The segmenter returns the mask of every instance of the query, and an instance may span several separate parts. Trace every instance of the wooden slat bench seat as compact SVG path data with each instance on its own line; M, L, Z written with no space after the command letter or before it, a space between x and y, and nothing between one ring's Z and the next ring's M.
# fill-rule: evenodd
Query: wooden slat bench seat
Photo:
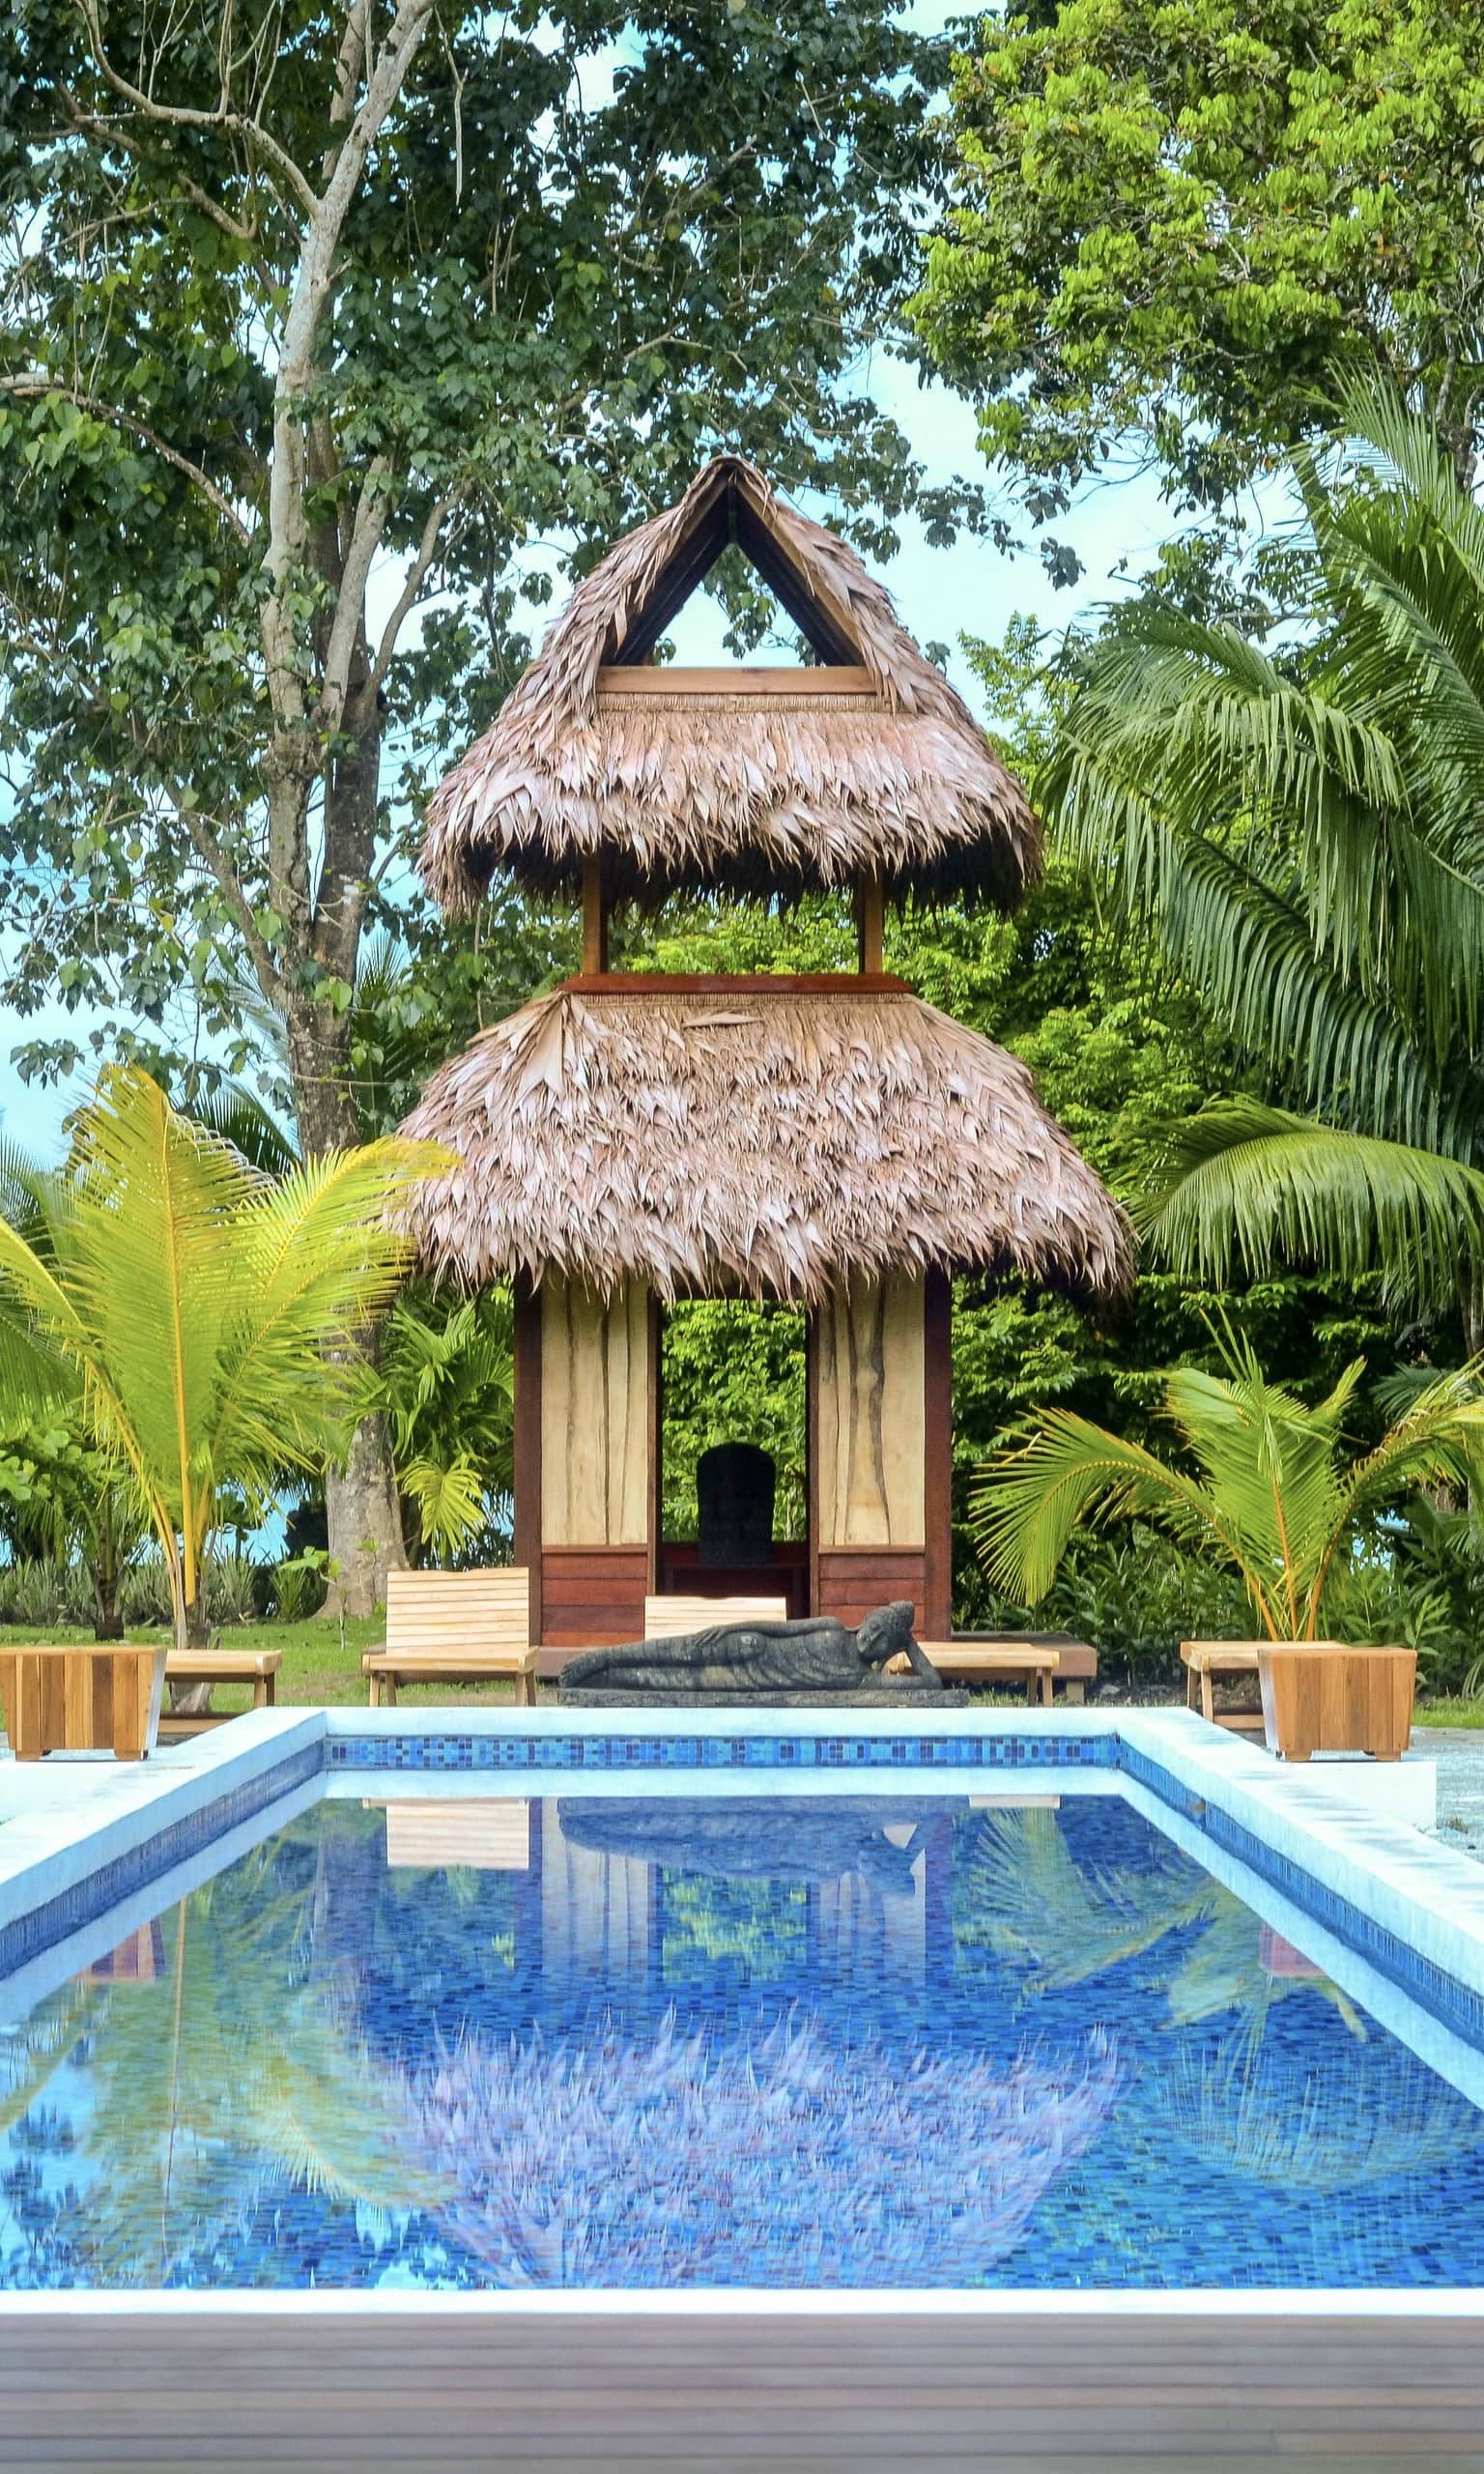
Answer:
M1215 1680L1247 1674L1256 1680L1260 1671L1256 1644L1225 1641L1184 1641L1179 1654L1185 1668L1185 1706L1193 1709L1198 1685L1202 1715L1210 1722L1237 1732L1263 1733L1264 1721L1261 1708L1250 1706L1238 1711L1215 1712L1213 1689Z
M928 1640L917 1644L946 1683L979 1684L1025 1680L1027 1703L1034 1705L1039 1694L1043 1706L1051 1706L1053 1682L1059 1667L1060 1650L1042 1646L992 1646L971 1642ZM911 1660L903 1654L890 1660L884 1673L893 1677L912 1674Z
M727 1625L780 1623L787 1620L786 1598L783 1596L732 1597L708 1597L695 1595L666 1594L644 1597L644 1640L651 1641L673 1638Z
M273 1707L276 1703L276 1682L282 1661L281 1650L219 1650L212 1652L168 1652L164 1678L167 1685L190 1686L245 1683L252 1687L252 1708ZM209 1709L192 1714L162 1710L158 1729L159 1737L177 1740L189 1737L225 1722L231 1713Z
M1059 1663L1054 1672L1054 1682L1068 1705L1080 1706L1085 1702L1087 1686L1099 1681L1099 1652L1094 1645L1058 1630L1014 1632L983 1630L968 1630L953 1634L950 1646L955 1652L978 1648L1001 1650L1054 1649L1059 1653Z
M529 1579L526 1567L510 1567L463 1572L393 1571L387 1575L387 1632L385 1649L363 1654L362 1670L369 1682L370 1707L395 1706L398 1688L413 1683L475 1683L499 1678L514 1678L517 1703L534 1705L537 1651L529 1642Z

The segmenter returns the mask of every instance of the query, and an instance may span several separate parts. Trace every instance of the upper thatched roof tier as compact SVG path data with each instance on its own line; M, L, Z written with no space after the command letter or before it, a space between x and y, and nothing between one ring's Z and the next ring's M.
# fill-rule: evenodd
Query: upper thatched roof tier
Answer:
M585 856L602 853L609 894L653 904L681 889L765 896L843 887L878 872L887 896L970 894L1011 907L1040 869L1040 831L1020 783L1001 764L966 705L899 623L890 597L841 537L788 506L742 458L721 457L705 468L677 504L630 532L581 584L492 726L444 779L429 806L420 868L429 891L450 912L471 908L497 867L544 891L576 892ZM732 540L749 555L818 653L820 668L692 673L651 666L647 656L671 617Z
M1038 1099L1030 1075L1017 1061L899 987L735 980L698 992L660 978L570 985L526 1005L436 1073L404 1131L446 1144L461 1165L420 1188L413 1205L426 1267L470 1285L553 1270L604 1291L634 1279L666 1296L724 1293L813 1301L848 1275L874 1277L931 1266L985 1271L1013 1267L1060 1289L1090 1298L1121 1290L1131 1275L1130 1234L1118 1207Z

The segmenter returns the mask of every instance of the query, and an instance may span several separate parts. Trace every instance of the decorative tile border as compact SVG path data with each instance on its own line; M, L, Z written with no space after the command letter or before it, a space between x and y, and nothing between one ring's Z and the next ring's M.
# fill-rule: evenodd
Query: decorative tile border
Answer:
M1203 1834L1240 1861L1477 2051L1484 2053L1484 1992L1467 1984L1367 1913L1364 1908L1327 1885L1308 1868L1275 1847L1211 1798L1196 1792L1133 1745L1122 1741L1114 1767L1196 1826Z
M328 1766L334 1770L463 1771L760 1770L935 1769L1117 1768L1118 1739L1110 1734L1074 1737L1049 1734L920 1735L872 1733L831 1735L447 1734L420 1732L402 1734L335 1733L328 1741Z

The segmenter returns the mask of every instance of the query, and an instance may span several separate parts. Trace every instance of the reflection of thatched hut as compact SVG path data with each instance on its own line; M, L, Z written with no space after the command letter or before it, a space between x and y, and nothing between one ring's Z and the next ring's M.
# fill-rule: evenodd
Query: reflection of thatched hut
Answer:
M961 701L899 626L887 596L842 541L783 504L748 464L720 458L675 506L630 535L585 580L494 725L444 781L431 807L422 865L430 890L453 909L473 905L494 870L583 899L584 973L484 1035L433 1078L408 1128L448 1143L461 1163L418 1201L425 1259L469 1284L510 1276L517 1281L517 1559L531 1565L539 1636L560 1645L633 1634L646 1591L663 1585L657 1407L660 1303L700 1293L791 1300L809 1309L809 1539L779 1558L797 1572L796 1602L852 1619L887 1597L912 1597L927 1637L948 1629L950 1582L950 1273L1016 1268L1076 1296L1107 1295L1127 1278L1129 1246L1120 1214L1011 1058L923 1003L880 967L883 906L912 893L1013 903L1040 864L1036 820ZM608 972L606 919L617 898L653 907L677 889L779 896L835 887L854 895L861 966L856 974L682 979ZM653 666L651 650L680 604L732 540L751 556L815 652L815 667L692 671Z

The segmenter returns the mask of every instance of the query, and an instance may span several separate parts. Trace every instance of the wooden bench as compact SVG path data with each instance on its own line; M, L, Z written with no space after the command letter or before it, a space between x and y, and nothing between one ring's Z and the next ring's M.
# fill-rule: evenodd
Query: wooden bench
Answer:
M1194 1709L1198 1686L1202 1715L1210 1722L1236 1732L1263 1732L1264 1720L1260 1706L1217 1713L1214 1707L1213 1690L1215 1679L1246 1674L1256 1679L1259 1673L1258 1649L1255 1643L1210 1641L1183 1641L1179 1652L1185 1670L1185 1707Z
M529 1643L529 1579L524 1566L458 1572L394 1571L387 1574L386 1647L363 1654L362 1670L369 1683L370 1707L395 1706L398 1688L413 1683L471 1683L506 1677L514 1678L516 1702L534 1706L537 1652Z
M37 1760L53 1751L111 1750L118 1759L145 1759L153 1742L161 1683L159 1653L155 1646L43 1643L0 1650L0 1695L11 1751L17 1761Z
M654 1642L729 1625L786 1622L786 1597L780 1596L708 1597L689 1595L657 1595L644 1597L644 1640Z
M1039 1694L1042 1706L1051 1706L1053 1682L1060 1668L1061 1650L1045 1645L993 1646L966 1641L920 1641L919 1646L945 1683L984 1684L1002 1680L1025 1680L1027 1703L1034 1706ZM910 1671L910 1662L904 1658L891 1660L888 1672Z
M219 1651L208 1652L168 1652L165 1662L165 1684L189 1686L244 1683L252 1687L252 1708L273 1707L276 1703L276 1682L283 1655L282 1651ZM162 1711L158 1725L159 1737L174 1740L188 1738L227 1721L231 1713L208 1710L191 1713Z
M981 1648L999 1650L1056 1649L1060 1661L1054 1672L1054 1680L1068 1705L1080 1706L1085 1702L1087 1686L1099 1679L1099 1653L1095 1646L1059 1630L1015 1632L970 1630L954 1634L949 1645L954 1651Z

